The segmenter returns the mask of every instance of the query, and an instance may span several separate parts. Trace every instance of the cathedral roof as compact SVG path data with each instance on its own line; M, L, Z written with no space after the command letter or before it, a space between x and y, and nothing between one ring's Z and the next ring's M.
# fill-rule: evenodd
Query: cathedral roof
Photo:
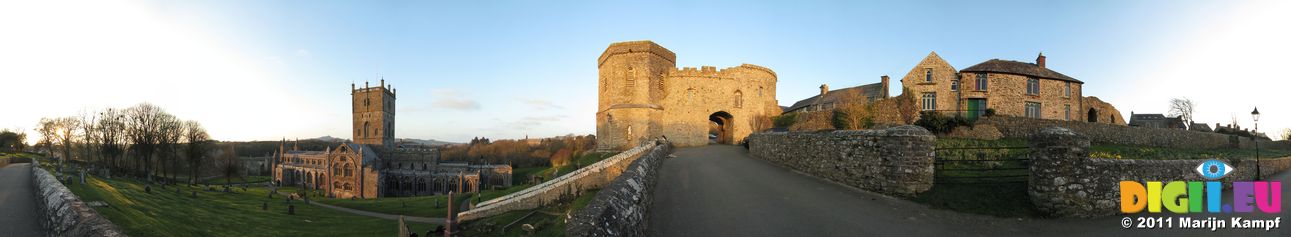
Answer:
M1042 78L1081 83L1081 81L1049 69L1036 64L1009 60L992 59L961 70L961 72L986 72L1014 74Z

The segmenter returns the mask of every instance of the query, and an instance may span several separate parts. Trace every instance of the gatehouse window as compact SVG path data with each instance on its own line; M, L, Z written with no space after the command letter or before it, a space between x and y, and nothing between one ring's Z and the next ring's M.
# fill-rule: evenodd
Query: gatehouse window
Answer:
M742 92L738 91L736 91L735 94L735 102L734 106L737 108L741 108L743 100L742 99Z
M936 109L936 97L935 92L929 92L927 93L923 93L922 98L922 110L925 111L935 111Z

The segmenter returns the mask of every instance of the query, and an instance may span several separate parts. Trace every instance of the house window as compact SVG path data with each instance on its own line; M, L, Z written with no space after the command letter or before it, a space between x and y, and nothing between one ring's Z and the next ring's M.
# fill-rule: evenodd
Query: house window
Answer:
M985 73L977 73L976 76L976 90L983 91L987 90L987 74Z
M1071 82L1065 82L1065 91L1064 95L1067 97L1070 97L1071 95Z
M950 87L951 91L958 91L959 87L959 80L953 80L951 83Z
M925 82L932 82L932 70L931 68L927 68L926 70L925 68Z
M1039 80L1035 78L1028 78L1027 81L1027 89L1026 93L1029 95L1039 95L1040 91Z
M922 98L922 110L925 111L935 111L936 109L936 97L935 93L931 92L927 93L923 93Z
M1031 118L1040 118L1041 116L1041 104L1037 102L1026 102L1025 105L1025 116Z
M1070 105L1064 105L1064 120L1071 120L1070 113L1071 109Z

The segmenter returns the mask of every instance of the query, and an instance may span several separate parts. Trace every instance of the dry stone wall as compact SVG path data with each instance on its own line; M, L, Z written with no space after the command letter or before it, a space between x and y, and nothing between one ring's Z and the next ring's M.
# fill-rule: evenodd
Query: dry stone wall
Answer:
M649 208L653 200L653 193L660 169L664 158L672 152L672 146L668 144L661 144L634 161L623 174L619 176L606 188L599 192L587 206L575 212L566 226L566 235L571 236L646 236L648 228Z
M1217 148L1233 148L1241 146L1242 140L1247 140L1246 143L1250 143L1249 139L1240 139L1239 137L1225 134L1169 129L1135 127L1087 122L1046 120L1007 116L993 116L979 119L977 124L988 124L997 128L1005 137L1016 138L1028 138L1046 128L1053 127L1062 127L1087 137L1092 143L1131 145L1176 148L1202 149Z
M759 133L749 136L749 152L752 157L765 160L806 174L858 188L886 194L910 196L930 189L933 183L935 137L925 129L911 124L887 129L838 131L813 133L807 132L781 132Z
M1028 191L1031 200L1037 208L1053 216L1068 217L1093 217L1119 214L1120 197L1119 182L1123 180L1143 182L1150 181L1207 181L1194 171L1203 160L1163 160L1107 159L1089 157L1089 146L1091 139L1067 128L1051 127L1038 133L1031 139L1032 163ZM1256 167L1254 160L1223 159L1236 169L1235 171L1219 181L1229 186L1234 181L1245 181L1254 179ZM1291 168L1291 156L1282 158L1266 159L1260 161L1261 176L1266 177Z
M588 190L603 188L625 171L632 162L658 146L653 142L630 149L619 154L575 171L515 193L482 202L472 209L458 214L458 220L467 221L496 215L512 211L534 209L569 198L576 197Z
M125 236L120 229L83 202L46 170L39 168L38 162L33 161L31 166L33 174L32 178L37 196L37 210L41 213L40 221L48 236L105 236L110 237Z

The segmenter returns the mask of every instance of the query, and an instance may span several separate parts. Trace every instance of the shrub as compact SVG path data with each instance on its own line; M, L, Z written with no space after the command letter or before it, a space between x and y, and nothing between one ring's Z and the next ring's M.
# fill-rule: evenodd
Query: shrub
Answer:
M972 122L960 115L948 116L943 115L934 111L925 111L920 113L920 117L914 124L925 128L932 132L941 134L948 133L955 127L960 126L971 126Z
M984 110L984 116L989 117L993 116L997 113L996 112L993 108L988 108Z
M779 128L786 128L792 126L796 121L798 113L789 113L778 116L773 117L773 123L774 127Z

